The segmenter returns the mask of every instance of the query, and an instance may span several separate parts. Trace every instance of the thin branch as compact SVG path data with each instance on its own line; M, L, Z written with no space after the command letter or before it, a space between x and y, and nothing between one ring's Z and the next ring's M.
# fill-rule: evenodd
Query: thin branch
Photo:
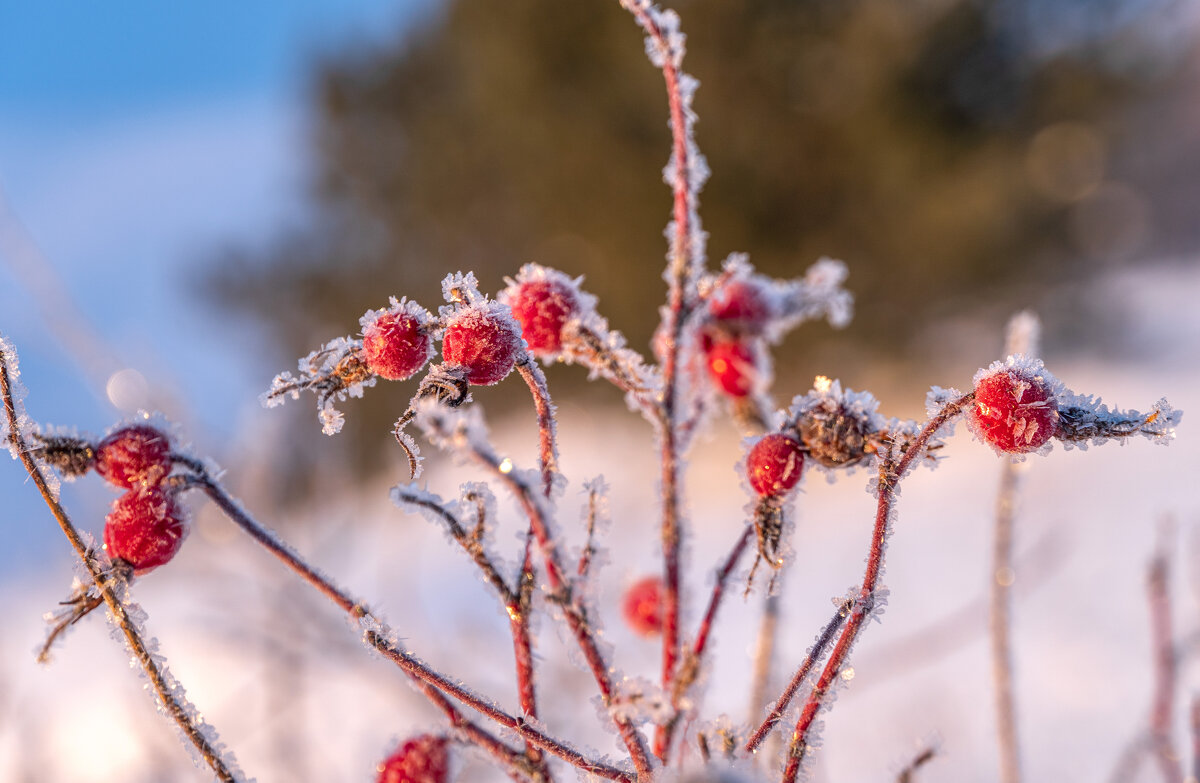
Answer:
M51 489L22 434L10 376L10 356L7 344L0 344L0 393L3 397L9 440L15 448L20 460L90 576L112 617L124 636L130 650L144 670L161 705L220 781L232 783L240 779L240 772L231 756L227 761L215 743L215 733L183 695L177 681L162 669L139 631L126 603L127 583L118 572L106 568L90 550Z
M744 749L748 753L756 753L762 743L780 721L795 695L814 667L823 657L835 634L849 615L852 608L852 602L847 600L838 609L822 631L763 723L759 727L749 739Z
M789 748L783 783L794 783L807 750L810 731L836 677L840 674L852 647L874 606L876 587L884 566L886 543L897 486L917 458L925 452L925 447L936 432L975 399L973 391L945 405L941 411L927 423L918 436L907 445L898 461L890 450L880 455L877 487L878 499L876 517L863 583L840 635L821 674L801 711Z
M781 582L784 576L782 569L777 578L775 590L768 593L764 600L755 647L755 654L748 703L748 720L753 721L761 711L762 706L766 703L774 669L775 647L779 622L780 598L783 588Z
M1192 748L1192 767L1191 776L1196 780L1200 780L1200 696L1193 696L1190 708L1190 728Z
M460 719L445 709L445 703L434 698L432 694L439 691L456 699L503 726L515 730L522 738L588 772L611 780L632 781L632 776L618 769L589 759L563 743L533 728L524 719L512 716L496 707L493 703L450 680L410 653L399 649L377 630L370 629L365 632L365 640L417 681L423 692L444 711L453 723ZM288 544L252 517L214 480L206 473L189 477L191 485L202 490L228 518L317 590L358 621L367 621L383 628L386 624L365 606L307 564ZM523 766L527 760L509 748L509 753L492 755L508 765L518 758ZM491 738L481 747L492 752L500 741ZM475 727L471 734L482 736L483 729Z
M1000 761L1001 783L1021 783L1019 744L1017 732L1010 632L1011 626L1013 571L1013 531L1015 500L1018 482L1017 463L1007 458L1003 463L999 490L996 502L992 568L990 584L990 629L993 681L996 703L997 735Z
M927 746L918 753L910 762L897 776L896 783L914 783L916 770L933 760L937 755L937 749L933 746Z
M680 346L685 324L696 299L694 275L703 262L703 251L693 239L700 236L695 200L700 177L692 176L703 167L691 139L691 124L695 120L690 108L690 95L685 95L680 83L685 76L680 69L683 53L678 31L664 30L662 24L665 18L648 0L620 0L645 32L652 61L662 69L668 100L672 145L669 179L673 194L673 220L670 230L670 248L668 256L668 301L659 333L664 337L662 353L659 357L662 367L662 395L660 420L662 505L661 534L664 558L664 584L662 654L662 685L665 691L670 691L680 653L680 554L682 535L679 510L681 493L680 434L675 427L681 392L677 376L680 362ZM655 733L655 754L666 761L666 733L661 725Z
M1175 748L1171 732L1174 710L1174 697L1177 680L1177 664L1172 633L1171 606L1168 583L1169 569L1165 546L1160 548L1150 564L1147 585L1155 663L1155 690L1151 715L1150 736L1155 758L1165 783L1183 783L1183 772L1179 756Z
M599 490L595 484L588 487L588 501L586 519L586 533L585 544L577 568L577 576L581 579L586 579L589 575L589 570L596 551L595 542L595 533L599 508Z
M539 365L527 354L517 365L517 369L528 387L533 397L537 415L539 434L539 462L543 484L542 492L548 500L551 496L554 476L558 470L558 459L554 411L545 376Z
M543 504L538 501L536 491L520 477L519 471L501 471L501 461L493 454L483 450L479 444L471 444L467 446L470 455L480 464L492 472L495 477L507 485L528 517L543 555L551 600L560 605L568 625L593 675L605 705L611 706L616 694L611 675L610 666L600 651L589 621L587 609L580 601L579 594L574 590L556 543L551 535ZM614 713L612 717L640 775L650 775L651 765L641 735L626 714Z
M663 744L664 751L669 751L672 739L682 716L681 702L698 675L719 606L725 594L725 589L730 576L748 545L754 533L753 525L748 524L717 572L709 602L691 649L685 655L671 692L672 715L664 727Z

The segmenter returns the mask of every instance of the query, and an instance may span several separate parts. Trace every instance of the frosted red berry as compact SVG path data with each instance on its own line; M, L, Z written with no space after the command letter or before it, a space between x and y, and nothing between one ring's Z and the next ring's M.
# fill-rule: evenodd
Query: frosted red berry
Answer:
M95 449L95 466L97 473L111 483L123 488L129 488L136 485L149 486L158 484L171 470L170 444L167 436L149 425L132 425L120 429L103 439Z
M111 559L119 559L129 564L139 576L170 561L174 556L182 543L186 530L180 510L172 497L159 487L130 490L116 500L106 518L104 533L105 547Z
M664 590L662 580L654 575L642 579L630 586L623 597L622 613L626 622L632 630L643 636L652 636L661 633L663 624L663 613Z
M754 444L747 457L746 469L749 482L754 491L762 497L782 496L795 487L800 479L804 462L803 450L799 442L790 436L780 433L772 433L763 437Z
M772 317L772 311L770 297L763 284L753 277L745 278L740 277L732 279L715 289L708 300L709 315L724 327L743 330L755 334L761 333Z
M1011 453L1024 453L1037 450L1052 437L1057 427L1058 415L1057 401L1045 377L1029 370L1017 368L1002 368L979 377L975 385L975 398L969 413L974 429L978 436L1002 452Z
M512 371L522 349L522 340L519 324L494 308L475 306L461 309L446 327L443 339L443 358L447 364L463 366L467 371L466 381L474 385L493 385L500 382Z
M389 380L404 380L412 376L426 364L432 352L432 335L421 319L407 311L388 311L366 326L363 333L363 356L368 368L375 374Z
M377 783L445 783L449 777L449 756L444 738L431 735L420 735L404 741L394 753L379 764Z
M508 301L514 316L521 326L523 336L531 353L538 357L556 354L562 347L562 330L567 321L579 311L578 297L574 287L565 281L549 278L524 281L511 288Z
M745 398L753 391L758 374L754 351L749 342L733 339L706 340L705 359L708 372L713 381L725 394L735 398Z

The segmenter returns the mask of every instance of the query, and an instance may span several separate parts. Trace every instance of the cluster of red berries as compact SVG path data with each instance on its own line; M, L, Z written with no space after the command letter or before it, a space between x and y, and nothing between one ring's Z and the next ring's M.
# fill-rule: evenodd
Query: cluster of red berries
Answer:
M157 429L147 425L138 424L123 427L104 438L94 449L94 466L97 473L110 483L127 490L114 502L105 522L104 535L105 547L111 559L129 564L135 575L141 575L170 561L179 549L187 530L182 512L164 481L172 467L169 438Z
M760 383L767 358L763 338L767 326L776 315L767 281L756 275L745 274L732 277L715 287L707 301L707 322L700 335L700 346L710 378L724 394L736 400L747 398Z
M449 755L447 751L447 740L443 737L426 734L406 739L395 752L378 765L378 773L377 783L445 783L449 777Z
M626 590L622 604L622 614L628 626L638 634L644 636L655 636L662 632L664 612L664 584L658 576L647 576L634 583Z

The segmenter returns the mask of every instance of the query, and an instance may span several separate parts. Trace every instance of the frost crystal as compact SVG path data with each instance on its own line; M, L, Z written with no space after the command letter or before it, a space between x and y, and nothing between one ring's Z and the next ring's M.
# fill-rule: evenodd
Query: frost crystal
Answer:
M298 361L298 377L284 371L274 378L270 387L260 398L264 406L269 408L281 405L287 397L298 399L302 391L313 389L318 395L318 416L325 434L332 435L341 431L345 417L334 407L334 403L343 401L350 397L362 397L365 388L375 385L376 380L361 357L362 342L346 337L338 337Z
M1164 397L1156 402L1149 413L1144 414L1134 410L1111 410L1097 398L1087 395L1078 395L1072 392L1064 392L1059 399L1059 419L1056 437L1063 442L1066 449L1074 446L1084 449L1089 444L1099 444L1112 439L1123 438L1137 434L1145 437L1158 444L1167 445L1175 436L1175 430L1182 420L1182 411L1175 409Z
M661 724L669 720L673 713L671 701L661 688L642 677L629 677L617 686L617 693L609 707L609 712L614 718L635 723L650 723Z

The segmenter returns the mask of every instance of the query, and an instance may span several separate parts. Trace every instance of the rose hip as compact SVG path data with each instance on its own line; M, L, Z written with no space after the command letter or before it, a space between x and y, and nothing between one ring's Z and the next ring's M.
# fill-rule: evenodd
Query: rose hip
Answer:
M522 329L522 333L532 354L539 357L553 355L562 349L562 331L566 322L579 311L579 302L576 290L567 278L548 275L540 279L533 279L512 284L506 292L506 299Z
M512 370L522 350L522 338L519 324L505 313L501 305L490 304L464 307L455 314L446 327L443 339L443 358L447 364L463 366L467 371L466 381L474 385L494 385L504 379Z
M1057 401L1045 377L1029 369L1006 367L981 375L975 383L975 400L969 411L970 420L977 435L1000 451L1007 453L1024 453L1036 450L1046 443L1055 432L1058 419Z
M445 783L449 776L449 756L444 738L426 734L408 739L390 756L379 765L377 783Z
M743 331L752 334L761 334L773 315L769 295L759 280L753 277L737 277L727 282L714 290L708 301L709 314L725 328Z
M368 368L376 375L389 380L406 380L424 367L433 352L432 337L425 321L412 312L394 307L367 324L363 333L363 355Z
M123 488L130 488L136 485L151 486L158 484L171 470L170 442L165 434L148 425L131 425L120 429L103 439L96 448L95 467L98 474L111 483Z
M790 436L780 433L772 433L763 437L756 442L748 454L746 466L748 479L753 490L762 497L773 497L782 496L795 487L801 476L804 460L804 455L800 443Z
M116 500L106 518L104 533L105 547L111 559L125 561L133 568L135 575L140 575L171 561L182 543L186 530L180 510L170 495L158 487L130 490Z
M663 583L659 577L649 575L630 586L623 597L622 613L627 624L637 633L644 636L652 636L661 633L663 624Z
M705 360L709 375L721 390L729 396L740 399L748 396L754 389L758 372L753 346L744 341L735 339L706 339Z

